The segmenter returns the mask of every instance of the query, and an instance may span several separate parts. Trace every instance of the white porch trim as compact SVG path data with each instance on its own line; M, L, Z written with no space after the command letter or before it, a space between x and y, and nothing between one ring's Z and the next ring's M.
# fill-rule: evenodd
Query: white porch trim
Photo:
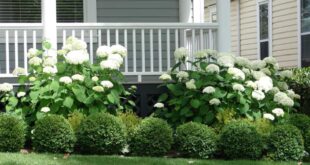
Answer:
M231 50L231 42L230 23L230 5L231 1L229 0L217 0L216 4L217 8L217 20L219 25L218 30L218 36L217 45L218 51L225 52L230 52Z
M43 38L51 43L53 49L57 50L57 31L56 24L57 26L56 0L42 0L41 2L42 8L41 6L42 11L42 15L43 31Z

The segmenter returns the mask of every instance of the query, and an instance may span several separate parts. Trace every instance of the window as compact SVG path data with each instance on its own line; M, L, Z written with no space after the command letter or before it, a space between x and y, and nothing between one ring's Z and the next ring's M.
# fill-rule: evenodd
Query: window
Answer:
M41 22L41 0L6 0L4 1L0 1L0 22L3 23L37 23ZM57 21L60 22L83 22L83 0L57 0Z
M310 0L301 0L301 64L303 67L306 66L310 66L310 46L309 48L310 42Z
M269 5L268 1L261 1L259 2L258 3L258 15L259 37L259 46L258 44L259 49L259 53L260 59L263 59L269 56L269 41L269 28L270 24L269 15Z

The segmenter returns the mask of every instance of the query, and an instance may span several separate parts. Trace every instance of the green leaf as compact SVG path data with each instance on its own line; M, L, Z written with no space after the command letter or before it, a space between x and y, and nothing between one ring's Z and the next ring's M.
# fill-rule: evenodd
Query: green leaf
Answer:
M203 120L202 119L200 116L197 116L192 120L199 123L202 123Z
M35 92L30 92L30 94L29 95L32 100L37 100L38 97L40 93L38 92L40 91L33 91Z
M180 110L180 115L184 115L188 113L189 109L190 108L185 107Z
M56 92L58 91L59 87L59 83L57 81L53 81L50 85L50 89Z
M74 100L70 97L66 97L63 103L64 106L68 108L71 108L74 102Z
M199 100L197 99L192 99L191 102L190 102L192 107L197 109L201 104Z
M112 94L108 94L107 97L108 101L113 104L115 103L115 100L113 95Z
M242 114L246 114L247 112L248 110L249 112L249 103L248 105L247 103L243 105L240 109L240 113Z
M168 97L168 94L165 93L161 95L158 100L160 102L166 101Z
M67 64L63 63L60 62L56 64L58 72L59 73L64 73L66 70L66 65Z
M14 97L10 97L9 100L9 104L13 107L15 107L18 103L18 99Z
M44 50L48 50L51 49L51 43L47 41L43 41L42 46Z
M214 122L215 116L211 111L208 111L206 117L206 122L205 120L206 124L210 124Z
M181 89L180 88L180 87L174 84L168 84L167 87L173 94L177 96L182 95L184 91Z
M85 91L85 87L80 86L76 86L72 88L72 90L76 97L78 101L84 103L86 99Z

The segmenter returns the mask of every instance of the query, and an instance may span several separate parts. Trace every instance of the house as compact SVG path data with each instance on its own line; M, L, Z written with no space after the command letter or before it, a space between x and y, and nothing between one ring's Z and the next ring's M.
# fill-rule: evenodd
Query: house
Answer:
M299 67L310 66L310 0L231 0L230 8L231 36L231 51L242 56L252 59L261 59L268 56L273 56L278 60L281 67Z

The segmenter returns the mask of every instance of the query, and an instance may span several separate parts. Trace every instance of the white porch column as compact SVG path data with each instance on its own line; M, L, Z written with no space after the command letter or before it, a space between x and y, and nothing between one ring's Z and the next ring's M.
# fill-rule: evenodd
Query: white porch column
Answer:
M218 51L225 52L230 52L231 50L231 43L230 24L230 6L231 0L217 0L216 7L217 5L217 20L219 25L218 30L218 34L217 45Z
M191 7L192 7L191 0L179 0L179 16L180 22L185 23L189 23L193 22L192 18Z
M47 40L52 44L52 48L55 49L57 49L57 30L56 26L57 22L56 11L56 0L42 0L41 3L42 14L43 32L43 39Z
M193 3L193 15L194 23L203 23L204 21L204 0L194 0Z

